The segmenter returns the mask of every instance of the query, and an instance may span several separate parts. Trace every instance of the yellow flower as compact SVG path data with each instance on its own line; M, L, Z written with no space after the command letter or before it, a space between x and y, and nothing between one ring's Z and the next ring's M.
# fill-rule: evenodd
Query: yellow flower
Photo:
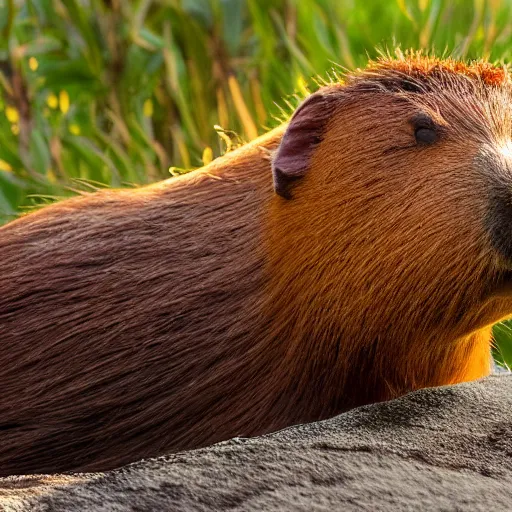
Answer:
M80 135L81 131L80 127L78 124L74 123L72 124L70 124L69 129L70 133L71 133L74 135Z
M144 116L148 117L152 117L153 115L153 103L151 99L147 99L144 103L143 108L143 112Z
M46 174L47 178L50 183L56 183L57 181L57 179L55 173L50 169L49 168L46 172Z
M70 101L67 91L63 90L61 90L59 96L60 110L64 115L69 111Z
M11 130L14 135L18 135L20 131L19 125L18 124L15 124L11 125Z
M299 91L303 96L308 96L309 92L306 81L302 75L299 75L298 79L297 80L297 88Z
M10 164L9 163L5 161L0 159L0 170L8 172L12 172L12 168Z
M19 120L19 113L17 109L15 107L11 106L7 106L5 110L5 114L9 122L13 124L17 123Z
M210 147L206 147L203 152L202 159L203 165L207 165L213 161L213 152L211 148Z
M35 71L37 70L39 65L37 59L34 57L30 57L28 63L31 70L31 71Z
M52 93L48 95L47 100L46 100L49 107L53 109L55 109L58 107L59 101L56 95Z

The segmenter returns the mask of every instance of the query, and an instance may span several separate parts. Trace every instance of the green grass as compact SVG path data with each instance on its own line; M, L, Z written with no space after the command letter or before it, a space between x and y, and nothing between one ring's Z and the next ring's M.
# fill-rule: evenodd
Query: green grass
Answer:
M0 0L0 223L27 209L94 186L133 186L159 180L209 161L225 149L225 138L218 135L215 125L236 132L246 141L278 123L278 119L296 102L295 96L315 87L315 76L326 77L336 64L349 68L363 66L369 57L375 57L379 48L426 48L464 58L485 57L498 62L509 62L512 48L512 5L511 1L454 0L233 0ZM512 337L504 327L495 331L505 358L512 366Z

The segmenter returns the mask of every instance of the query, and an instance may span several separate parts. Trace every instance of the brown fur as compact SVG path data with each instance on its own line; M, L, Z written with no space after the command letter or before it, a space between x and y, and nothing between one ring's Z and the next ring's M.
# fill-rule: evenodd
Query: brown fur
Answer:
M269 153L278 148L285 126L189 175L133 191L107 191L65 201L19 219L0 229L1 280L0 285L0 475L73 470L105 470L145 457L201 446L231 437L257 435L298 423L326 418L356 405L388 399L418 388L475 379L490 373L490 325L512 312L512 300L500 289L508 260L497 250L490 227L502 218L492 213L493 184L507 179L507 154L500 149L510 138L510 91L507 73L482 63L469 68L453 62L411 56L394 61L382 61L348 78L346 83L329 86L304 103L301 114L292 119L274 162L274 193ZM438 142L426 147L416 145L411 119L420 112L431 117L442 134Z

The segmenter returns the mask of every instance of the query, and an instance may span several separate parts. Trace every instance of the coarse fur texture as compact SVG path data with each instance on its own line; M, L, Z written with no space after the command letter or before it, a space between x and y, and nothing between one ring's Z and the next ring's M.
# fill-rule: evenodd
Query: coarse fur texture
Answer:
M491 324L512 314L512 300L509 287L512 250L508 241L510 212L507 192L512 184L511 87L507 71L482 62L470 66L409 53L395 60L384 59L309 97L288 124L186 176L136 190L102 192L65 201L20 218L0 229L0 328L3 349L0 356L0 475L64 471L105 470L145 457L198 447L236 436L258 435L298 423L326 418L357 405L389 399L418 388L471 380L490 373Z

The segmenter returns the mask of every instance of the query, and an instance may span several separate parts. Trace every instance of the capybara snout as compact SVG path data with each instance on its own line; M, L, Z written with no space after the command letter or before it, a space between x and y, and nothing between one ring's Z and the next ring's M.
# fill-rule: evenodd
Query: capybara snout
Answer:
M485 220L485 227L488 232L491 245L497 252L497 265L502 271L507 272L512 269L512 239L511 235L512 223L512 148L511 132L510 137L482 147L474 160L474 166L486 176L486 189L485 198L488 202Z
M317 91L302 103L287 124L186 176L134 190L104 191L64 201L25 216L0 228L0 475L76 470L105 470L143 458L202 446L232 437L259 435L299 423L323 419L363 404L390 399L416 389L477 379L490 373L491 325L512 314L511 172L511 86L507 70L481 62L470 65L412 54L377 62Z

